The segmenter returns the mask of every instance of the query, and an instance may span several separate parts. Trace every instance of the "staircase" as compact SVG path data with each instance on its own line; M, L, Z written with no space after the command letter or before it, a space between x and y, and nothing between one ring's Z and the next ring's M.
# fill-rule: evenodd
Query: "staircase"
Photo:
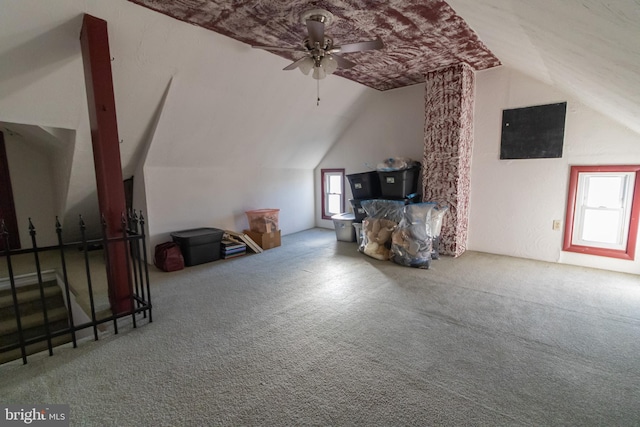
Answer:
M41 336L43 340L27 346L27 356L47 349L46 331L40 293L38 283L17 288L17 294L23 338L27 340ZM21 358L21 349L5 350L6 347L19 343L19 337L15 311L11 289L0 290L0 364L13 360ZM62 291L55 280L43 283L45 300L49 325L49 332L52 334L69 327L68 313L63 298ZM71 342L71 334L67 333L51 339L53 347Z

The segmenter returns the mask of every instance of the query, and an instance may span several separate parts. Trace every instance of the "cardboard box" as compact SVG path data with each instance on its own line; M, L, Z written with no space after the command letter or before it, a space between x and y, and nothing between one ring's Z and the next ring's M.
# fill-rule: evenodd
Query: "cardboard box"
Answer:
M249 230L242 231L249 236L253 240L263 249L270 249L276 247L281 246L281 231L279 230L273 232L267 233L259 233Z

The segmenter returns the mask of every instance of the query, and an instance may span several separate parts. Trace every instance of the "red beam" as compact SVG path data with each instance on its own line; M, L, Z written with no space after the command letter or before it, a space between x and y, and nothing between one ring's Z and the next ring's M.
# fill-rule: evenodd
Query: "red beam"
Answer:
M122 173L111 65L111 59L107 29L107 21L85 14L80 37L91 131L99 205L100 210L107 222L107 237L122 237L121 215L126 210ZM108 244L109 266L107 273L111 307L114 313L120 313L131 309L131 298L132 292L131 279L127 266L126 244Z

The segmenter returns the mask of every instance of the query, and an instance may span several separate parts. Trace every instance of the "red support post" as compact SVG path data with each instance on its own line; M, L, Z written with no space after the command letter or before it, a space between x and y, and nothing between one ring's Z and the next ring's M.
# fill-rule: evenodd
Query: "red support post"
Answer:
M107 21L85 14L80 37L91 131L99 207L106 220L108 237L118 238L122 236L121 214L126 210L122 173L111 65L111 59L107 29ZM114 314L132 310L131 298L132 292L131 278L127 266L126 243L113 243L104 249L109 251L109 266L107 272L110 304Z

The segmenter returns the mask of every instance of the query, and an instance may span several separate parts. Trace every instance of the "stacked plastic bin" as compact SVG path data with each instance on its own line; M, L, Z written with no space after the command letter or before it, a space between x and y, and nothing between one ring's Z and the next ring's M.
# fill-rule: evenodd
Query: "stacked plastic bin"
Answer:
M420 202L420 195L417 191L420 168L419 166L415 166L401 170L377 171L372 171L347 175L352 191L353 197L350 201L355 217L355 222L361 222L366 217L366 213L362 207L361 202L365 200L377 199L402 200L407 204Z
M379 176L377 171L368 171L370 172L359 173L347 175L354 198L350 200L355 217L354 222L359 223L366 217L366 213L361 205L362 200L377 199L382 195Z
M406 204L417 202L418 195L417 190L420 167L414 166L409 168L400 170L378 171L381 189L381 198L393 200L404 200Z
M358 173L347 175L354 199L349 199L353 209L353 224L355 241L360 245L362 232L362 221L367 215L361 204L363 200L377 199L382 195L379 176L377 171L370 171L368 172Z
M449 207L432 201L422 202L422 197L418 190L418 184L420 180L420 164L408 158L388 158L377 166L377 170L368 172L347 175L354 198L350 200L354 211L355 221L354 225L359 251L373 258L381 260L391 260L396 263L405 266L428 269L432 259L439 259L438 247L443 218Z

